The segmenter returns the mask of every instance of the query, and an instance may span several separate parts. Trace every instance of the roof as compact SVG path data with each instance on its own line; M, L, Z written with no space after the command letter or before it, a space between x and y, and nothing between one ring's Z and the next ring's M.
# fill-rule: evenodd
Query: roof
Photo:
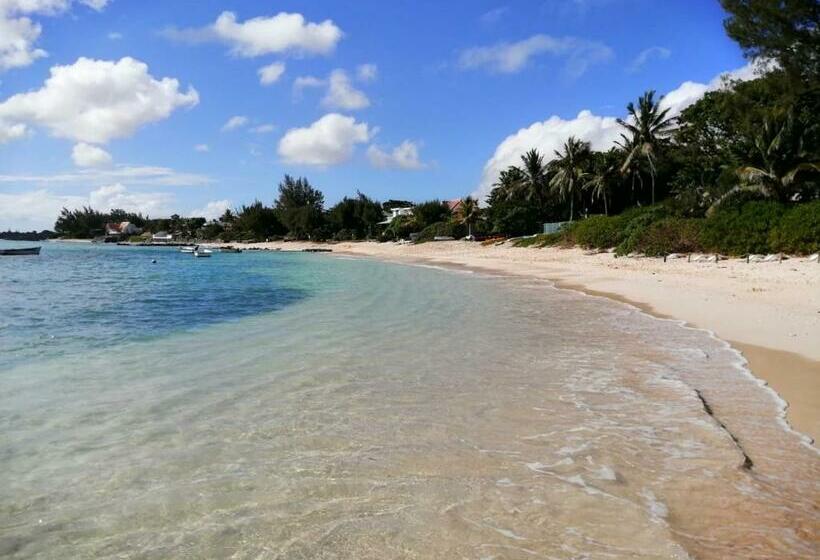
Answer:
M462 204L462 200L460 199L453 199L455 200L451 200L445 201L445 205L449 208L451 212L455 212L460 208Z

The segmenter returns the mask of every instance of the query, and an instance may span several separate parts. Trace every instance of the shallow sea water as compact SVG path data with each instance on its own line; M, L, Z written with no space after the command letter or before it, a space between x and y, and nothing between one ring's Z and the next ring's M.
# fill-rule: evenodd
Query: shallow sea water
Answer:
M219 254L200 260L170 250L46 244L40 258L0 259L0 434L0 558L557 558L812 558L818 555L818 455L814 447L782 424L782 404L744 369L737 353L707 333L650 317L631 307L554 288L540 282L321 255L270 253Z

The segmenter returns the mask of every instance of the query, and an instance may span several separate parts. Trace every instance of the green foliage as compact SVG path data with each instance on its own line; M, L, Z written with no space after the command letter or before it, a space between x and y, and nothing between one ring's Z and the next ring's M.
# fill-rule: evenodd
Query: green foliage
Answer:
M439 200L430 200L417 205L413 208L413 215L418 229L421 230L433 224L449 219L451 214L449 208Z
M661 256L672 253L685 253L698 251L702 248L700 238L704 220L699 219L673 218L665 218L651 223L633 234L631 250L647 256Z
M463 237L467 234L467 227L463 224L451 221L443 221L429 225L422 230L417 241L420 242L431 241L436 237L449 236L457 239Z
M320 191L312 187L306 178L302 177L296 179L286 174L279 186L279 195L275 207L278 218L292 237L299 239L308 239L320 232L324 222L323 208L324 196Z
M419 231L416 224L414 216L402 215L404 216L398 216L392 220L382 233L381 238L384 240L391 240L408 239L411 233L415 233Z
M235 218L230 226L231 233L228 237L232 239L262 241L275 236L283 235L286 231L278 218L277 212L272 208L264 205L260 200L243 207L237 211Z
M750 253L766 253L770 252L769 238L772 231L778 226L785 211L784 205L771 201L753 201L743 203L739 205L728 205L721 208L705 220L701 237L704 248L708 250L733 255L744 255Z
M521 238L514 241L513 246L518 247L530 247L539 248L559 244L568 244L565 235L560 232L556 233L546 234L538 234L531 236Z
M777 227L772 230L769 239L772 251L796 254L809 254L820 250L820 200L809 203L797 205L785 213Z
M607 249L617 246L623 239L623 232L626 221L623 216L606 217L602 216L593 216L586 219L574 222L566 228L563 234L564 239L569 243L586 248L594 248Z
M337 240L354 240L368 238L377 232L379 222L385 219L381 204L358 192L356 198L344 198L329 210L327 217L328 224L334 232L333 238Z
M109 216L93 209L89 207L84 207L81 209L70 210L64 207L55 223L54 229L58 235L72 238L87 239L103 233L103 229L105 225L109 220Z

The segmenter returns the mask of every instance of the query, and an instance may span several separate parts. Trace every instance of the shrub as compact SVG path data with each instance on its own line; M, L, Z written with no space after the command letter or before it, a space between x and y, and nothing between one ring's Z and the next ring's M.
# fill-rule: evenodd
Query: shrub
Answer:
M669 212L662 206L657 205L655 206L640 208L636 208L623 213L619 216L623 221L623 228L621 232L621 239L616 248L616 254L621 255L626 255L633 252L638 251L638 242L645 233L646 229L650 227L653 223L667 217Z
M743 255L751 253L767 253L772 250L769 240L772 233L779 225L785 211L784 205L775 202L748 201L738 205L723 205L713 214L705 219L701 239L703 245L706 250L719 252L731 255Z
M662 256L670 253L681 252L692 252L701 250L701 244L700 239L703 220L697 219L668 218L652 223L635 236L633 250L648 256Z
M467 232L466 225L455 223L447 221L449 222L439 222L432 224L421 231L417 241L421 242L428 241L432 241L434 237L443 236L448 236L456 238L464 237Z
M812 202L797 205L783 216L778 226L771 231L769 239L770 247L775 251L797 254L809 254L820 250L820 199Z
M576 245L586 248L593 248L608 249L617 245L621 242L625 221L622 216L607 217L603 216L593 216L567 226L563 234L564 239Z

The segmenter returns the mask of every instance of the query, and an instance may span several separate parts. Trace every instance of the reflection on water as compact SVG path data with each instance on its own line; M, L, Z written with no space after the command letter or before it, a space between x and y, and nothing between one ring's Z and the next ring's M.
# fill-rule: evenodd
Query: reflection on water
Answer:
M777 422L778 403L737 365L737 354L705 333L648 317L630 308L526 282L308 255L258 255L260 271L287 263L307 296L279 309L148 339L125 339L102 349L39 356L0 372L0 555L12 558L407 558L808 558L817 554L817 453ZM744 451L755 465L744 469ZM708 415L696 387L715 416Z

